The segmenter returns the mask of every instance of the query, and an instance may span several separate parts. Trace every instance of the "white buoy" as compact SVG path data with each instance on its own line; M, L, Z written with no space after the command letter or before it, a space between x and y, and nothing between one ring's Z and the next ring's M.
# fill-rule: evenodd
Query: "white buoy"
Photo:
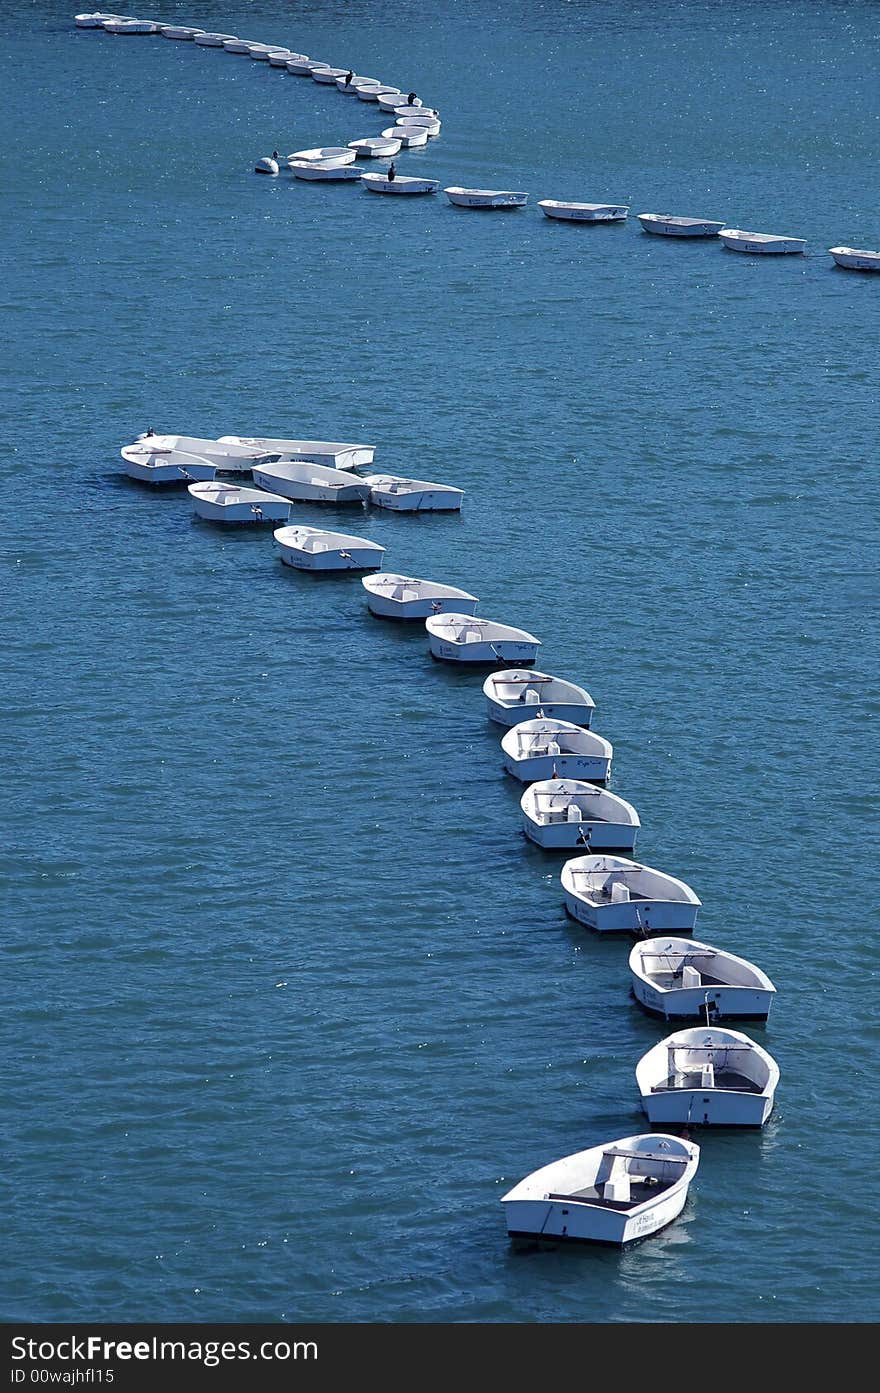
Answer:
M274 176L279 174L279 163L274 157L262 157L257 162L255 166L255 172Z

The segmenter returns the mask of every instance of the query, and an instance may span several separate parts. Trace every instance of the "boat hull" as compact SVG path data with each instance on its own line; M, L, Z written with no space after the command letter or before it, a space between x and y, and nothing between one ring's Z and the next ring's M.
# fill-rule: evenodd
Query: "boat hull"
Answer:
M607 757L561 753L557 755L545 754L536 755L521 759L507 758L504 766L507 772L525 784L555 778L573 778L597 784L605 784L610 779L612 759Z
M547 850L578 850L586 854L590 852L627 852L634 850L638 826L597 821L536 823L523 812L523 830L528 838L537 845Z
M215 466L208 463L200 465L194 464L183 467L176 464L139 462L134 460L125 460L125 471L128 476L136 481L153 485L165 485L189 483L193 481L202 482L210 482L215 480L217 471Z
M504 727L512 727L536 715L539 710L545 718L567 721L585 728L590 728L594 708L578 703L555 702L519 705L512 707L500 703L487 696L487 710L490 719Z
M514 663L519 666L530 666L536 661L538 644L507 640L490 640L461 644L455 644L429 633L429 643L431 655L438 660L467 665L506 666Z
M767 240L759 240L747 234L733 235L721 231L719 235L722 242L727 249L746 253L766 255L791 254L804 254L806 244L804 240L780 237L774 237Z
M455 613L474 614L478 603L477 599L467 600L461 597L439 598L422 598L411 600L399 600L368 592L368 610L378 617L403 620L423 620L434 614L441 613Z
M428 511L459 511L462 506L463 492L456 490L420 490L409 493L396 493L384 487L374 485L370 490L370 500L376 505L390 510L407 512Z
M724 224L718 222L693 220L675 222L671 220L659 219L655 216L639 215L639 221L643 230L647 233L655 235L683 238L714 238L718 236Z
M854 250L830 249L830 253L836 265L844 269L872 272L880 272L880 252L874 253Z
M628 214L628 207L611 205L589 208L579 208L573 205L568 207L555 207L542 201L539 205L543 214L550 219L590 223L604 223L625 221Z
M439 190L439 181L398 176L393 180L374 175L367 174L363 176L362 181L369 192L380 194L411 196L434 194ZM414 142L406 141L402 143L410 144Z
M641 1205L628 1212L591 1204L544 1199L502 1200L510 1238L559 1242L593 1243L615 1246L624 1246L648 1237L664 1228L680 1215L687 1198L688 1184L683 1182L662 1193L655 1201Z
M350 548L321 552L304 551L279 542L279 552L282 563L296 569L317 572L326 572L346 570L372 570L381 568L385 549ZM340 554L343 549L347 556Z
M675 902L642 900L618 902L599 905L588 903L566 888L564 894L566 910L573 919L598 933L626 933L649 936L662 933L690 934L694 931L699 905Z
M337 485L318 482L296 481L280 477L255 467L253 471L253 478L256 485L295 501L312 502L320 502L332 504L361 504L369 495L368 486L353 479L350 484Z
M744 1127L761 1127L772 1112L773 1097L762 1094L710 1089L691 1089L686 1088L641 1094L642 1108L652 1123Z
M222 504L203 499L193 498L196 514L204 520L226 524L246 524L287 522L291 504L272 500L256 505L249 502ZM259 512L254 511L259 507Z
M712 1023L724 1020L767 1021L775 992L763 989L729 985L659 990L631 971L633 996L648 1013L668 1021L695 1021L705 1023L707 1016L707 1005Z
M491 209L496 210L520 207L525 205L528 197L527 193L503 192L487 194L478 194L446 190L447 197L454 206L471 209Z

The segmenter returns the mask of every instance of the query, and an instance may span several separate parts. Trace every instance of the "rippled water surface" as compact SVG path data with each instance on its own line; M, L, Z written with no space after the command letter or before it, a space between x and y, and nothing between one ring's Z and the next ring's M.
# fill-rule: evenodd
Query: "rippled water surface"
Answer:
M0 18L10 132L2 147L5 231L15 264L4 280L4 513L3 1029L7 1059L3 1317L49 1320L876 1320L862 1178L877 1149L873 816L876 810L876 357L880 279L835 271L828 245L878 246L879 10L873 3L563 3L178 3L153 0L149 15L277 42L415 90L444 117L441 139L400 156L397 168L463 184L529 190L527 209L493 216L456 211L443 199L379 199L358 188L255 178L256 156L379 133L376 108L247 59L187 44L74 30L71 4L12 2ZM511 1183L551 1158L642 1129L633 1069L662 1031L628 996L627 943L598 941L564 917L555 860L526 845L477 678L431 663L422 633L372 620L356 576L320 579L282 570L267 532L194 522L186 493L151 493L121 477L118 447L147 426L199 435L238 432L376 442L376 464L465 487L462 516L335 515L388 547L388 567L464 585L486 613L541 636L541 666L587 684L615 753L615 789L641 811L640 857L691 882L703 901L701 936L758 961L780 988L769 1027L751 1027L782 1068L776 1111L762 1134L707 1135L687 1211L663 1235L629 1252L513 1253L498 1200ZM808 257L755 258L641 234L639 211L670 211L808 239ZM550 224L534 205L543 196L630 204L629 223L594 228Z

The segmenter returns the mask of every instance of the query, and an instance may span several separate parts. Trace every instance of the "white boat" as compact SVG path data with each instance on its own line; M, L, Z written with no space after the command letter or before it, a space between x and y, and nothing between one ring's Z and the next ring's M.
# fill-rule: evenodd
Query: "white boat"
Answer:
M394 195L424 195L435 194L439 188L439 181L411 176L402 176L395 173L393 177L367 173L362 176L362 182L370 192ZM444 508L459 505L443 504ZM404 481L412 484L416 481ZM389 504L385 506L396 506Z
M291 505L290 500L260 489L242 487L234 483L205 482L190 484L187 489L193 500L196 513L204 519L217 522L241 524L285 521L289 516Z
M386 128L381 132L382 138L399 139L402 148L416 147L426 145L429 137L428 129L424 127L408 128L401 125ZM439 181L429 181L436 184L439 189Z
M441 125L440 117L432 117L396 116L395 129L402 129L406 131L412 131L425 130L429 139L440 135Z
M248 55L251 47L250 41L245 40L235 37L224 41L222 46L224 51L236 54L244 55Z
M118 35L152 35L159 33L159 25L154 22L135 19L105 21L102 27L108 32Z
M546 217L553 219L583 222L610 222L625 221L629 211L628 206L619 205L566 202L545 199L539 201L538 205Z
M640 819L634 807L616 794L587 782L571 779L550 779L534 783L527 788L521 799L523 830L530 840L547 850L574 849L627 852L634 849Z
M103 26L105 22L117 20L124 18L110 13L94 12L89 13L82 13L75 16L75 26L85 28L98 28Z
M266 455L273 454L278 458L281 452L273 452L254 446L234 442L180 435L165 435L147 434L138 437L135 444L144 445L155 456L177 450L183 451L205 458L224 473L250 474L254 460L263 459L267 463Z
M319 147L294 152L287 157L288 161L312 163L320 163L325 166L346 166L354 163L357 157L356 153L347 147L337 147Z
M253 43L249 45L248 50L251 58L257 61L268 61L271 54L284 52L286 56L287 50L283 50L277 46L260 43Z
M201 455L179 450L153 450L143 443L136 443L122 448L120 452L125 464L125 472L131 479L155 485L196 481L213 481L217 472L217 464Z
M768 976L750 962L727 951L702 943L675 937L654 939L637 943L631 951L629 962L633 994L645 1010L668 1021L697 1020L707 1025L723 1020L767 1020L776 990Z
M362 176L363 170L355 164L340 165L334 162L289 160L287 166L295 178L308 181L338 182L359 180Z
M349 142L349 149L356 152L356 157L385 158L395 156L401 149L401 139L378 137L370 137Z
M228 41L235 41L236 36L210 32L203 32L194 36L194 43L199 46L216 47L223 47Z
M679 216L644 213L636 216L645 232L659 235L696 238L713 237L717 236L724 226L723 222Z
M313 571L332 571L358 569L380 569L384 555L385 548L371 540L339 532L300 526L287 526L276 530L273 535L278 545L282 562L295 568Z
M431 655L437 659L458 663L496 664L514 661L527 665L535 660L540 641L528 632L511 626L461 613L449 613L430 617L426 621Z
M694 1143L671 1135L654 1133L630 1136L564 1157L533 1172L502 1197L508 1234L514 1239L585 1242L622 1246L643 1239L663 1229L680 1214L699 1163L700 1148Z
M285 48L281 48L270 52L268 59L270 66L286 70L289 59L293 56L290 50Z
M508 729L501 742L505 770L524 783L560 778L584 780L593 783L607 783L611 775L613 748L608 740L573 723L545 718L524 721Z
M377 97L377 102L381 111L388 113L392 113L400 106L406 103L405 95L398 90L389 90L382 93Z
M527 201L529 194L511 191L471 189L454 186L443 189L449 200L455 206L477 209L504 209L523 206Z
M169 39L193 41L197 35L204 34L204 30L187 26L182 26L170 24L160 25L160 32L162 36Z
M371 464L374 456L375 447L362 444L304 440L285 440L267 437L240 437L231 435L220 437L218 444L234 446L253 454L270 453L290 459L309 460L335 469L348 470Z
M760 254L804 254L806 246L805 239L751 232L724 227L720 230L718 235L726 248L737 251Z
M289 461L253 466L253 478L256 485L296 501L325 502L335 504L366 502L370 492L369 485L354 475L309 461Z
M255 163L255 172L272 176L278 175L280 166L277 160L272 157L262 157Z
M864 271L880 271L880 251L862 250L846 247L835 247L828 250L837 265L843 268Z
M326 66L314 66L311 71L312 78L315 82L328 85L334 85L339 77L345 77L347 70Z
M370 499L375 505L397 511L457 511L461 509L464 494L463 490L447 485L386 474L365 475L365 481L370 487ZM372 176L364 176L365 181ZM420 183L429 181L416 180Z
M478 602L476 597L461 589L449 585L388 573L363 578L362 583L367 593L369 611L378 617L406 620L423 620L434 614L449 612L472 615Z
M437 111L432 108L423 106L421 102L409 103L404 100L400 105L391 108L397 117L406 118L434 120L439 119Z
M673 932L677 934L692 933L701 902L688 884L665 873L623 857L604 855L583 855L567 861L560 874L567 912L575 920L600 933L627 933L645 936Z
M594 700L585 689L569 681L538 671L505 670L491 674L484 683L483 692L486 697L489 718L502 725L514 726L524 720L540 716L571 722L587 729L591 724L595 706Z
M362 82L357 84L356 96L363 101L377 102L381 96L393 94L396 90L387 84Z
M352 72L350 75L348 71L336 78L336 85L338 89L345 94L357 96L357 85L380 85L377 80L361 76Z
M306 55L299 54L289 57L285 65L288 72L295 75L299 75L307 77L311 75L311 69L314 61Z
M771 1113L780 1072L774 1059L744 1033L713 1026L682 1029L657 1044L640 1059L635 1072L643 1109L652 1123L670 1123L679 1125L762 1126Z

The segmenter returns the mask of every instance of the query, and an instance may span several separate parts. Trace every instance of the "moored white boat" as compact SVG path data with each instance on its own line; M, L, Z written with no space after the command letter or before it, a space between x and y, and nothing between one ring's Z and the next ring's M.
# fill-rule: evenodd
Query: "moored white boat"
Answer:
M386 548L368 539L334 531L291 525L276 530L273 535L278 546L282 562L295 568L313 571L331 571L361 569L380 569Z
M402 148L416 147L426 145L429 137L428 129L424 127L410 128L401 125L387 128L381 132L382 138L399 139ZM439 181L428 181L435 184L439 189Z
M222 47L227 52L242 55L249 55L251 42L237 37L233 37L224 41Z
M196 513L204 519L217 522L241 524L285 521L289 516L291 504L290 500L259 489L242 487L233 483L206 482L189 484L188 491L193 500Z
M347 70L331 67L317 66L312 68L311 73L312 78L315 82L328 85L335 85L338 78L346 76Z
M306 181L339 182L360 180L363 172L362 168L353 163L343 165L336 162L289 160L287 166L295 178Z
M293 55L289 49L283 48L272 50L269 54L268 61L270 66L286 70L288 61Z
M368 607L371 613L381 617L405 620L423 620L433 614L448 612L473 615L478 601L476 597L459 588L426 580L389 573L382 573L362 579L362 583L367 593Z
M557 778L582 780L598 784L606 784L611 776L613 748L608 740L573 723L546 718L524 721L508 729L501 742L505 769L516 778L525 783Z
M684 1125L762 1126L771 1113L780 1072L774 1059L744 1033L713 1026L682 1029L657 1044L640 1059L635 1072L643 1109L651 1122Z
M411 176L402 176L395 173L393 178L383 175L365 173L362 177L362 182L369 192L381 194L412 196L435 194L439 188L439 181ZM443 503L443 507L459 507L461 503L457 504ZM416 481L404 481L411 484ZM396 506L391 503L384 506Z
M180 450L153 450L145 443L136 443L122 448L120 452L125 464L125 471L130 478L154 485L214 480L217 470L217 465L203 456Z
M875 251L845 247L835 247L828 250L837 265L843 268L864 271L880 271L880 251Z
M540 641L528 632L508 625L462 613L450 613L429 617L426 621L431 656L441 660L465 664L496 664L514 662L525 664L534 662Z
M395 129L403 129L408 131L417 130L425 130L429 138L439 136L442 124L439 118L426 116L422 117L396 115Z
M347 147L333 147L319 147L294 152L287 157L288 161L312 163L319 163L328 167L333 165L344 166L352 164L357 157L356 153Z
M274 158L269 156L259 158L255 165L255 172L272 176L278 175L280 167L278 161Z
M386 90L377 97L377 102L381 111L388 113L394 112L397 107L406 104L406 97L399 90Z
M262 43L252 43L248 45L248 51L251 58L257 61L261 61L268 62L269 58L272 53L289 52L274 45L270 45Z
M361 503L369 497L370 489L368 484L352 474L306 460L288 460L264 465L254 464L253 477L255 485L297 501L325 502L334 504Z
M218 47L222 47L228 42L236 40L236 36L211 32L203 32L194 35L194 43L199 46Z
M394 94L395 89L387 84L377 83L362 82L357 85L356 95L360 100L378 103L379 98L384 95Z
M75 26L85 28L101 28L105 22L110 21L118 20L124 17L110 13L98 12L89 12L75 15Z
M102 27L108 32L117 35L153 35L159 33L159 26L155 22L136 19L117 19L104 22Z
M759 254L804 254L806 246L806 240L783 236L749 232L725 227L720 230L718 235L725 247L736 251Z
M636 943L631 952L629 962L633 995L645 1010L666 1020L697 1020L707 1025L723 1020L767 1020L776 990L770 978L752 963L725 950L692 940L664 937Z
M463 490L447 485L386 474L365 475L365 481L370 487L370 499L375 505L397 511L456 511L461 509L464 494ZM372 176L364 176L365 180Z
M548 779L531 784L524 793L520 802L523 829L527 837L541 847L551 850L580 848L586 850L627 852L634 848L640 820L634 807L616 794L581 780L567 779Z
M663 933L685 934L693 931L701 902L689 886L675 877L624 857L590 854L567 860L560 876L567 911L575 920L600 933L629 933L644 936Z
M307 77L311 75L311 69L314 61L308 55L297 54L288 58L285 66L288 72L292 74Z
M586 728L591 724L595 705L594 700L585 689L569 681L538 671L518 671L514 669L494 673L487 677L483 687L490 719L506 726L514 726L525 719L542 716L570 722Z
M498 190L472 189L453 186L443 189L450 202L459 207L479 209L503 209L523 206L527 203L528 193Z
M265 458L269 453L278 457L280 452L274 452L255 446L236 442L180 435L165 435L147 434L138 437L135 444L146 446L152 454L157 455L175 450L181 450L205 458L225 473L250 474L255 459Z
M668 1225L680 1214L699 1163L700 1149L695 1143L670 1135L654 1133L629 1136L567 1156L532 1172L502 1197L508 1234L515 1239L585 1242L622 1246L647 1237Z
M374 83L378 85L373 79L365 78L358 74L347 71L334 80L338 90L345 94L355 96L357 93L357 84L367 84Z
M668 236L698 238L718 236L725 224L721 222L695 218L651 213L637 215L643 230L648 233Z
M356 152L356 157L383 158L392 157L401 150L401 140L394 138L381 137L360 138L349 143L349 149Z
M164 24L160 26L160 32L162 36L171 39L178 40L193 41L197 35L204 34L204 30L187 26L182 26L170 24Z
M545 199L539 201L538 205L546 217L561 220L584 222L608 222L625 221L629 210L628 206L619 205L566 202Z
M399 105L391 108L397 117L404 118L411 118L419 120L434 120L439 119L437 111L432 108L424 106L419 102L410 104L405 100Z
M340 470L352 469L371 464L376 447L370 445L336 442L304 440L286 440L268 437L242 437L227 435L219 438L219 444L234 446L255 454L264 453L276 454L285 458L307 460Z

